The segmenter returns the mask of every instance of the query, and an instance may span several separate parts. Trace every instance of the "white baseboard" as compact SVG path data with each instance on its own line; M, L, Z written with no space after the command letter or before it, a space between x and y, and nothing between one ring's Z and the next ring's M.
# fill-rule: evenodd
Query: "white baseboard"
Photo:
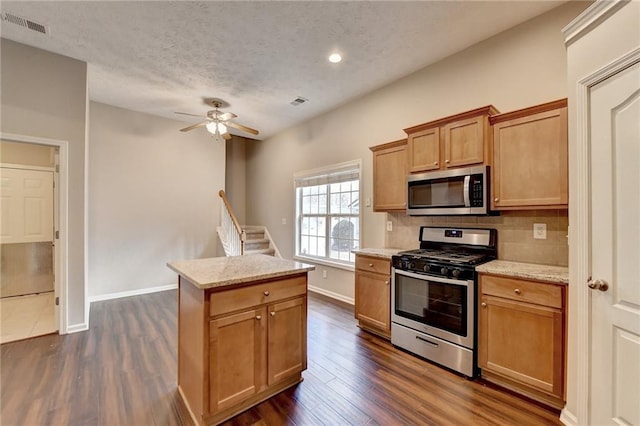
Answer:
M559 420L564 424L568 426L577 426L579 425L577 417L572 413L566 409L566 407L561 410L561 412Z
M95 302L121 298L141 295L164 291L177 289L178 288L177 284L166 285L146 288L122 292L110 293L101 295L91 296L88 301L91 303Z
M354 299L334 292L317 287L309 285L308 288L309 291L323 295L328 297L334 299L344 302L351 305L355 305Z
M81 324L76 324L68 326L66 332L68 334L79 332L86 331L90 328L89 327L87 323L79 323Z

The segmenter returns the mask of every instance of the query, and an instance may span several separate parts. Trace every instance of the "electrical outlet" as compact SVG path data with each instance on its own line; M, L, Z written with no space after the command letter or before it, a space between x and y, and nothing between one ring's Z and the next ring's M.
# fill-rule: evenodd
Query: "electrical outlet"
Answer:
M322 273L322 278L325 279L327 278L327 270L323 270Z
M366 197L365 200L365 207L370 207L371 205L371 199L368 197Z
M534 223L533 226L533 238L536 239L546 239L547 237L547 227L545 223Z
M390 232L393 230L393 222L391 221L387 221L386 224L386 229L389 233Z

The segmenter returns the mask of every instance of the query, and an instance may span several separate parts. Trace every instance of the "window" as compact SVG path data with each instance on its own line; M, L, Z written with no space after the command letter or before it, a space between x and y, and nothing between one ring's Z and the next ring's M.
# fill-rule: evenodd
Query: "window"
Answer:
M359 202L360 182L360 161L353 161L323 168L296 173L294 177L296 200L296 256L318 261L327 261L332 263L353 264L356 257L351 251L360 247L360 206Z

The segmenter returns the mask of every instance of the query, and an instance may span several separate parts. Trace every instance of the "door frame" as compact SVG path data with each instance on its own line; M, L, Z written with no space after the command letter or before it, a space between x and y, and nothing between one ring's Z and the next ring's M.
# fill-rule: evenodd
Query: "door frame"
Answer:
M55 239L54 250L54 270L55 278L54 282L55 292L59 298L58 333L63 334L68 334L68 275L68 141L7 133L0 133L0 139L13 142L36 144L55 147L58 149L59 161L58 173L54 173L54 180L56 184L56 190L54 194L54 226L57 222L57 227L54 231L59 231L59 238Z
M578 213L572 216L574 220L570 224L569 240L570 246L570 279L573 283L572 289L576 294L575 305L570 308L576 319L576 343L575 347L577 367L576 384L577 407L575 415L580 423L589 424L591 403L590 398L591 385L590 376L591 358L590 353L591 343L591 292L586 285L591 275L591 219L590 212L591 206L590 139L589 130L590 122L589 117L590 91L596 85L640 61L640 48L636 48L578 81L576 89L576 159L572 174L576 177L573 180L574 186L569 190L577 194L569 207Z

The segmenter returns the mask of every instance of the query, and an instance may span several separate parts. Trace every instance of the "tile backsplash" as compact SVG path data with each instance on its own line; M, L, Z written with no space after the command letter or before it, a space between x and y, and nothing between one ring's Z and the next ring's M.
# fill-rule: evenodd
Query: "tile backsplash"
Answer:
M568 210L532 210L530 211L503 211L500 216L408 216L404 213L387 213L387 220L393 223L393 231L386 232L385 241L387 247L407 249L413 249L418 247L419 230L420 226L444 226L478 228L495 228L498 232L498 259L523 262L563 266L568 266ZM547 239L533 239L533 223L546 223Z

